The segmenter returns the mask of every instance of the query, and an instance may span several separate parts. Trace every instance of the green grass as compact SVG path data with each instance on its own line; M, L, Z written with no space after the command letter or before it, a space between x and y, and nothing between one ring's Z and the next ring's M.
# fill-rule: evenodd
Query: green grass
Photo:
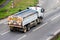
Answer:
M37 4L38 0L16 0L18 1L14 0L14 8L11 8L11 6L12 2L10 1L5 7L0 9L0 19L2 19L10 15L14 14L20 10L23 10L30 6L35 6Z
M58 35L56 39L55 37L55 40L60 40L60 35Z
M57 40L60 40L60 34L59 37L58 36Z

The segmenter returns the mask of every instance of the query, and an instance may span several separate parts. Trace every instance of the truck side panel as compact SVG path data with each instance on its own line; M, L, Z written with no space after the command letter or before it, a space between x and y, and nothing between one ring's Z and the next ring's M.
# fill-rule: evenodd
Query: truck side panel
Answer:
M29 16L23 19L23 26L37 19L38 15L37 17L37 13L34 14Z

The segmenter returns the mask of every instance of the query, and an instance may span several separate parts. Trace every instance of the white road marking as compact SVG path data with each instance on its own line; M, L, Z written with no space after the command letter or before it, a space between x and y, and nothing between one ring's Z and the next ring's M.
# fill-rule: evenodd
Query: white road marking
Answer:
M35 31L39 29L48 23L47 21L46 23L35 29L32 31Z
M51 40L53 37L54 36L50 36L47 40Z
M2 21L1 23L0 21L0 24L5 23L6 23L6 21Z
M47 40L51 40L54 36L51 36L47 38ZM56 35L57 35L60 31L60 29L53 34Z
M60 29L58 30L53 34L56 35L60 32Z
M58 15L53 18L54 19L51 18L52 21L59 17L60 15Z
M3 33L0 33L0 35L4 35L9 32L11 31L7 31Z
M24 35L20 38L16 40L20 40L26 37L28 35Z
M2 23L4 24L8 24L8 22L4 22L6 23Z

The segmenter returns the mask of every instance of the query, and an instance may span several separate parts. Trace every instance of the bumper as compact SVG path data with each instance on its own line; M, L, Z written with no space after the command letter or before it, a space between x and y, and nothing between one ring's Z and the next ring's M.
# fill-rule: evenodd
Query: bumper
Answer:
M18 25L9 25L9 27L11 27L22 28L22 26Z
M23 31L25 29L21 26L9 25L10 29L18 31Z

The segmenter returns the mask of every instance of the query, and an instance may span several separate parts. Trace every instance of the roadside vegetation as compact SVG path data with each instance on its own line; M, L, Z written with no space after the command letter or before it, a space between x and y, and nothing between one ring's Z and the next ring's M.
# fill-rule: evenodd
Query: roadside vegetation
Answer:
M60 40L60 34L59 37L58 36L57 40Z
M38 1L39 0L13 0L15 1L11 0L10 1L4 8L0 8L0 19L2 19L8 17L8 16L16 13L25 9L30 6L36 6L36 5ZM12 5L12 1L14 5L13 4L13 8L11 7Z
M53 38L51 39L53 40L60 40L60 34L58 34Z

